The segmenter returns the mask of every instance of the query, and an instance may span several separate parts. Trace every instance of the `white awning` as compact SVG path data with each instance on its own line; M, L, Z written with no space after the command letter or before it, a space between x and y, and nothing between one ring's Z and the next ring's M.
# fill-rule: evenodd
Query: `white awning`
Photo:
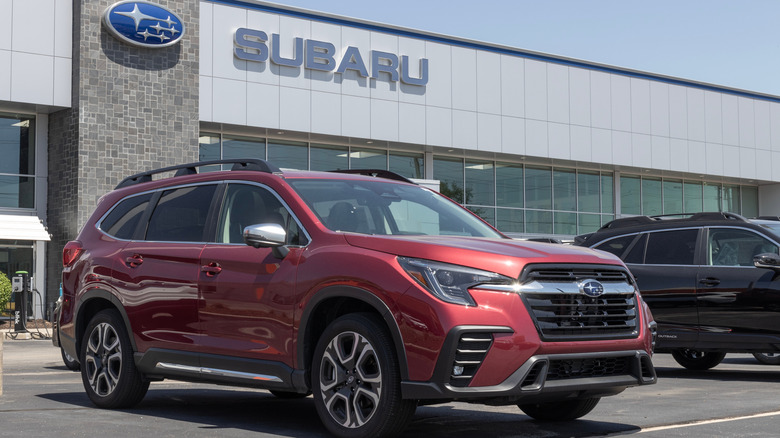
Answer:
M0 240L22 240L45 241L50 241L51 239L49 234L39 218L35 216L5 215L0 215Z

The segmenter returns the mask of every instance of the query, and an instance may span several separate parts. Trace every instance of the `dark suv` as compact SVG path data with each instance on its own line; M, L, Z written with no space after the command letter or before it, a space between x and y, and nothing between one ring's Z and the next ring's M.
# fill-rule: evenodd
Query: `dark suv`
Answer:
M595 233L577 237L576 244L606 251L620 257L630 269L658 324L657 352L671 352L678 363L689 369L704 370L714 367L730 352L748 352L764 363L777 363L780 350L780 260L778 254L780 221L767 219L748 219L732 213L715 212L694 214L687 217L675 216L641 216L618 219L605 225Z
M321 421L334 435L380 437L403 429L418 405L460 400L491 404L516 404L531 417L553 420L575 419L591 411L601 397L617 394L628 387L656 382L651 359L654 323L625 266L617 257L588 249L510 240L453 201L387 171L358 171L367 174L281 171L263 160L225 160L175 166L128 177L101 200L76 240L69 242L63 252L63 298L58 337L66 353L79 358L85 391L97 407L129 407L142 400L150 382L166 378L263 388L281 398L312 396ZM233 164L232 170L197 174L197 167ZM175 172L176 176L152 180L152 175Z

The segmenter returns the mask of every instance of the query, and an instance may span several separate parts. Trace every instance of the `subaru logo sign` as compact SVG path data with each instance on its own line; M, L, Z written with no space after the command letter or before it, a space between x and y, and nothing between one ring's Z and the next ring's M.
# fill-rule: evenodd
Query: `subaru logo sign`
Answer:
M588 296L593 297L598 297L604 293L604 288L602 284L598 281L591 279L587 279L579 283L579 288L580 292Z
M179 42L185 32L184 25L181 19L174 13L159 5L144 1L121 1L107 8L102 19L104 26L117 38L130 44L142 47L154 48L171 46Z

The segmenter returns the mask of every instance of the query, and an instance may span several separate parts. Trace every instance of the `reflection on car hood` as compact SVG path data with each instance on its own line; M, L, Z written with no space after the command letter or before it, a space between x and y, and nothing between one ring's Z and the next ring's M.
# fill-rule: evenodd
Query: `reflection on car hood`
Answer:
M567 245L522 241L507 239L498 239L452 236L384 236L353 234L345 233L345 237L349 244L358 247L408 257L412 257L432 260L477 268L516 278L527 263L549 263L548 257L554 256L555 263L610 264L621 265L620 260L611 254L601 251Z

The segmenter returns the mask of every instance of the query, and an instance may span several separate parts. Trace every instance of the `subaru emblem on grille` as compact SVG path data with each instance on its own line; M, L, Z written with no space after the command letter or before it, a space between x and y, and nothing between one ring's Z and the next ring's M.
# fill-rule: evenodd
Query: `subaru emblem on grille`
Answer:
M598 297L604 293L604 287L599 281L591 279L582 280L578 285L580 292L588 296L593 297Z

